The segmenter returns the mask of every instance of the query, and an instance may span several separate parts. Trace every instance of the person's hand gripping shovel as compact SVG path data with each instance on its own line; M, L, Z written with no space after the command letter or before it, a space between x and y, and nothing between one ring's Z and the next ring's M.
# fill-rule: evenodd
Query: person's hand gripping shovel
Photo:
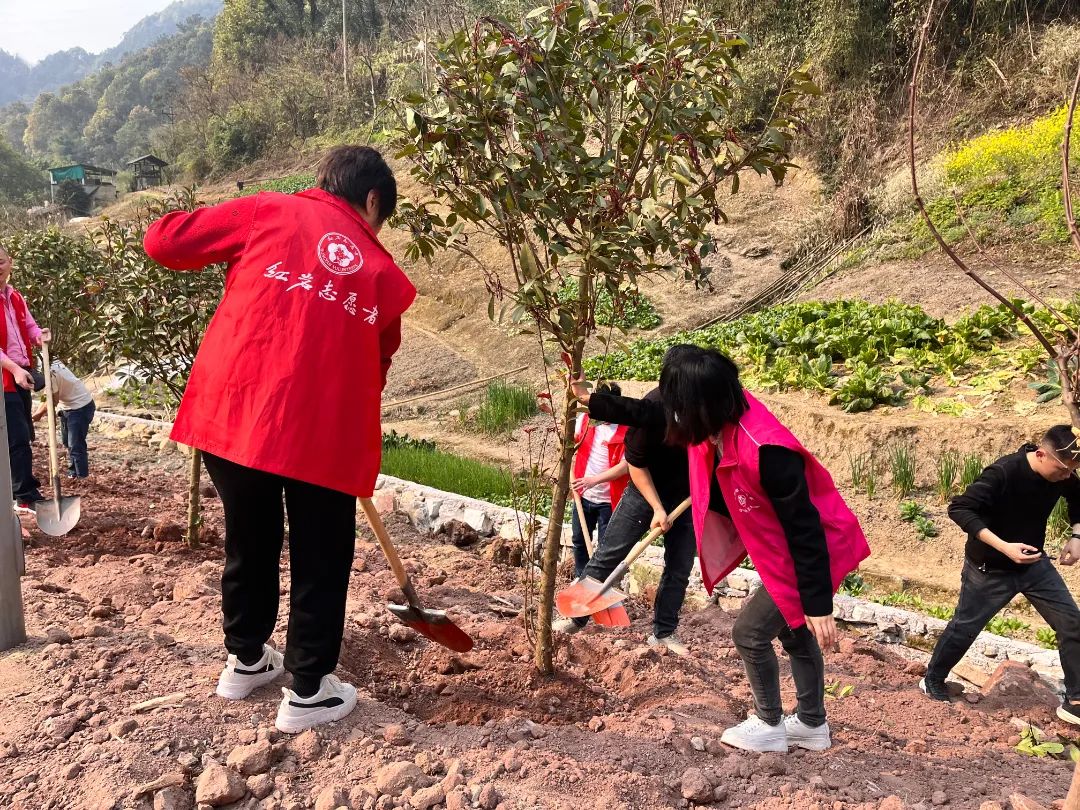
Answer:
M37 526L45 533L52 536L64 536L77 525L81 515L81 498L77 496L63 496L61 492L60 477L56 439L56 417L53 393L48 340L43 340L41 344L44 368L46 401L47 405L49 458L53 498L37 502L35 510Z
M397 581L407 601L407 605L389 604L387 609L402 622L424 636L456 652L465 653L473 649L473 640L441 610L430 610L422 607L409 576L397 554L379 514L370 498L361 498L360 502L369 523Z
M627 596L614 586L620 581L633 563L664 531L660 528L656 528L647 533L631 550L625 559L612 572L605 581L601 582L591 577L583 577L564 589L556 595L556 606L562 615L572 618L583 617L593 615L600 611L610 609L625 600ZM669 514L669 518L672 523L690 506L691 501L688 497Z

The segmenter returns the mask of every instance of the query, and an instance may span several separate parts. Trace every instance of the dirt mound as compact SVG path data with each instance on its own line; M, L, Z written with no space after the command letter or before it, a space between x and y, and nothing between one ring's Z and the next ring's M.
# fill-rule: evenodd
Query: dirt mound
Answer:
M1072 771L1069 763L1023 757L1012 749L1020 721L1054 733L1069 733L1045 703L934 703L923 698L895 651L849 635L826 661L834 748L825 754L751 755L721 746L719 735L751 708L745 677L729 637L735 613L717 606L686 614L680 632L693 654L683 659L645 646L652 611L637 599L627 603L633 626L616 632L592 628L562 641L555 679L536 676L521 619L513 614L523 598L523 570L489 562L481 542L466 550L416 533L398 516L388 522L425 603L446 609L478 642L469 655L450 655L392 620L384 604L401 596L375 544L365 535L358 540L340 674L360 688L359 708L339 724L287 739L271 726L280 696L276 683L234 703L212 694L223 659L219 609L220 548L192 551L142 535L145 526L161 520L182 522L183 461L117 448L137 469L110 462L100 443L95 449L100 482L84 485L86 521L69 539L46 539L31 525L24 592L30 642L0 655L0 806L29 810L194 807L194 796L243 794L234 808L377 807L649 810L702 805L720 808L928 808L939 801L969 809L1022 791L1047 805L1064 795ZM785 706L796 702L782 658ZM209 522L220 530L220 517L212 503ZM284 640L284 614L273 639Z

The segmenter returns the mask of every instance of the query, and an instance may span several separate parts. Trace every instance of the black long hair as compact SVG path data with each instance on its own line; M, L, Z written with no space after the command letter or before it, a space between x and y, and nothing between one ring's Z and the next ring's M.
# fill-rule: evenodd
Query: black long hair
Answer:
M667 422L667 441L677 444L697 444L720 432L725 425L736 423L749 407L739 376L738 366L720 351L680 343L668 350L660 376L660 389Z

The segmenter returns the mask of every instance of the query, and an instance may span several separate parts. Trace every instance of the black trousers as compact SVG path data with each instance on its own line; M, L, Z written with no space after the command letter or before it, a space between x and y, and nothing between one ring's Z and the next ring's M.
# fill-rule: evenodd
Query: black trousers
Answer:
M7 425L9 457L12 481L12 493L14 500L31 499L40 494L39 489L40 483L33 474L32 463L32 448L31 443L34 437L34 429L31 417L31 392L18 386L14 392L4 392Z
M956 612L937 642L925 677L942 682L972 645L989 620L1000 611L1018 594L1023 594L1057 635L1067 697L1071 701L1080 701L1080 610L1058 571L1048 558L1044 557L1019 571L984 570L966 558L962 571L962 584Z
M226 528L225 547L226 558L221 585L226 649L248 663L258 659L275 627L279 604L279 568L286 510L289 518L289 549L291 576L290 607L284 666L293 676L295 690L304 696L316 692L320 678L332 672L337 665L343 634L347 591L355 547L356 521L356 498L344 493L248 468L206 453L204 462L223 502Z

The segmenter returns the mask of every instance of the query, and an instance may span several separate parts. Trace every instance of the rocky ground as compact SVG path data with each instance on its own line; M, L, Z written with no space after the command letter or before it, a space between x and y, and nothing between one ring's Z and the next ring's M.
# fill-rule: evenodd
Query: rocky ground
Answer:
M643 602L629 605L634 627L619 632L590 630L561 643L554 679L535 675L521 616L524 569L507 564L518 556L499 541L420 536L397 516L387 520L426 602L447 609L477 642L473 653L453 656L395 623L384 607L398 591L371 534L361 530L352 579L347 627L338 674L361 689L357 711L340 723L290 738L272 728L279 692L268 686L244 701L227 702L212 694L223 659L219 611L221 510L210 488L203 549L187 550L179 541L184 487L182 458L95 439L95 479L81 486L85 517L68 538L47 538L27 520L27 574L23 584L30 641L0 657L0 806L21 810L226 807L278 810L347 808L637 810L686 807L868 809L1020 807L1017 791L1048 806L1065 795L1071 773L1070 763L1022 756L1013 749L1029 722L1051 735L1080 736L1053 718L1054 696L1014 663L978 692L952 705L930 703L916 691L920 664L900 658L893 650L848 633L827 660L834 748L825 754L751 755L722 747L719 733L750 710L749 692L729 635L737 604L712 606L686 615L681 633L693 650L686 660L645 647L649 610ZM785 703L795 702L790 680L786 680ZM274 641L284 640L284 615Z

